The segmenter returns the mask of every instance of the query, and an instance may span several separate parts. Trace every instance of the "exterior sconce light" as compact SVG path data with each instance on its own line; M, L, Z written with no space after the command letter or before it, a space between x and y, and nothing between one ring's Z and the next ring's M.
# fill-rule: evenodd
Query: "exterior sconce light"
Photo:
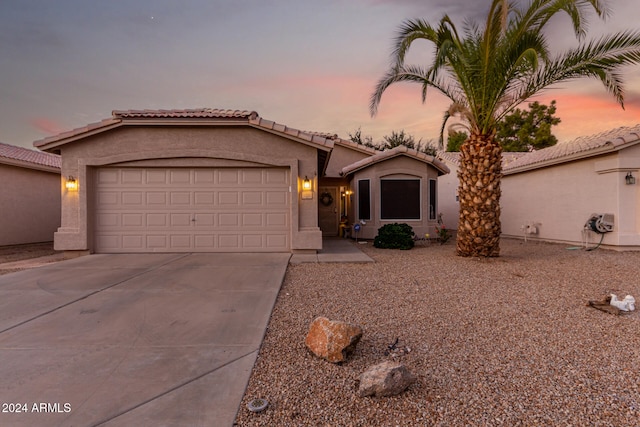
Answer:
M302 180L302 189L301 196L303 200L309 200L313 199L312 183L308 176L304 176L306 177Z
M311 189L312 188L310 179L306 176L305 176L302 187L303 191L310 191Z
M78 188L78 184L77 180L73 176L69 176L66 180L65 186L68 191L76 191Z
M626 185L632 185L636 183L636 178L632 175L633 174L629 171L625 177L625 181Z

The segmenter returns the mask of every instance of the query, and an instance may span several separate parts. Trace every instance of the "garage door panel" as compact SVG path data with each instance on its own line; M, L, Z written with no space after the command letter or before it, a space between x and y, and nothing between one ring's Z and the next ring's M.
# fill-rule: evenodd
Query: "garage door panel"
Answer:
M199 213L194 215L194 225L196 228L200 228L204 227L211 228L215 226L215 215L211 213Z
M155 192L151 191L146 193L146 201L147 205L162 205L162 206L166 205L167 201L167 196L166 192Z
M265 225L268 227L280 227L287 228L289 225L287 220L288 216L285 212L281 213L269 213L265 214Z
M211 191L205 192L200 191L196 191L194 194L194 203L196 206L201 205L206 207L210 207L214 205L215 201L215 192Z
M234 184L234 185L239 183L239 179L238 177L239 173L236 169L232 169L228 170L220 169L222 170L218 170L217 183L220 184Z
M121 244L124 249L127 250L139 251L145 248L145 236L141 234L129 234L121 236L122 238Z
M144 170L134 169L129 170L123 170L121 173L121 180L122 184L134 185L135 184L143 184L144 174Z
M290 209L289 168L109 168L96 169L96 196L94 243L96 252L181 252L196 251L200 252L277 251L288 251L290 246Z
M152 185L157 184L165 185L167 181L167 170L146 169L145 172L146 184Z
M119 195L121 194L113 191L101 191L97 193L97 198L99 205L103 206L108 205L119 205Z
M101 214L97 216L97 225L102 228L107 227L118 227L121 225L120 222L121 215L114 213L104 213L106 214Z
M180 249L180 248L185 249L189 249L192 247L191 240L191 235L187 234L183 235L179 234L172 234L170 237L171 248Z
M122 223L122 227L140 227L144 225L144 218L142 213L125 213L121 215Z
M229 205L238 206L239 204L239 196L238 192L221 191L219 192L218 193L218 197L219 205Z
M168 241L168 235L151 234L146 236L146 244L147 248L154 250L162 249L163 250L169 250Z
M239 236L235 234L231 235L219 235L218 238L219 248L223 250L234 250L240 248L239 241Z
M111 169L99 169L96 175L96 182L99 184L115 184L119 183L119 170Z
M179 205L190 205L191 203L191 193L187 191L182 191L178 192L171 192L170 195L170 203L172 206Z
M173 227L190 227L191 225L191 215L187 213L174 213L170 214L170 226Z
M244 191L246 192L242 192L242 203L245 205L262 205L263 201L263 193L258 191Z
M169 224L168 215L164 213L151 213L146 215L146 223L147 227L167 227Z
M242 214L242 226L247 227L253 227L258 226L258 227L263 225L262 216L262 214L258 213L252 213L250 214Z
M134 191L127 191L122 193L122 197L121 204L127 206L141 206L143 203L143 193L140 191L132 192Z
M219 214L218 217L218 225L221 227L234 227L238 226L239 223L238 218L238 214L236 213L229 213L227 214Z
M286 237L280 234L276 234L272 235L266 235L266 247L271 249L278 250L286 250L288 247L288 243Z

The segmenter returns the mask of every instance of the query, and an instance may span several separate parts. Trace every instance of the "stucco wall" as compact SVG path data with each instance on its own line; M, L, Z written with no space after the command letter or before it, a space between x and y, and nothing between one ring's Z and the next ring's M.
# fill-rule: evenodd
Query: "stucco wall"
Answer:
M0 226L0 246L44 242L52 241L56 230L60 225L61 211L60 193L61 183L60 174L8 165L0 164L0 199L1 203Z
M385 224L397 222L409 224L419 238L427 233L434 235L436 220L429 220L429 179L438 179L437 171L433 168L424 163L405 156L401 156L377 163L353 174L350 186L353 192L352 199L350 217L357 219L358 193L358 181L364 179L370 179L371 205L371 219L362 225L357 237L365 239L373 239L377 234L378 229ZM380 180L385 178L421 178L421 196L422 214L420 220L381 220L380 201Z
M314 180L314 186L317 190L317 148L246 126L193 127L171 126L153 126L149 127L123 127L61 146L63 176L73 175L78 178L79 188L77 192L62 191L62 224L55 236L55 247L59 250L91 251L91 227L90 220L92 213L91 186L91 171L94 166L125 164L153 159L158 164L205 165L216 159L222 165L252 164L257 165L290 167L291 181L301 187L301 177L307 176ZM291 192L292 250L313 250L321 248L321 236L317 222L317 192L310 200L302 200L294 184Z
M456 197L458 189L459 182L457 174L458 173L458 169L456 165L450 162L444 162L450 168L450 173L439 177L438 180L438 213L442 213L443 222L448 229L457 230L459 217L459 202Z
M342 168L372 155L372 153L367 153L351 148L342 146L338 144L335 144L333 149L324 175L328 178L336 178L341 177L340 173Z
M640 211L639 201L640 195L639 185L625 185L624 175L628 172L623 168L634 165L640 169L640 159L637 146L632 148L611 154L515 174L506 174L502 180L501 217L503 235L524 237L523 227L533 224L538 234L529 234L526 238L581 244L583 240L583 231L585 223L592 213L614 213L615 224L614 232L605 234L603 244L621 246L640 245L640 230L638 218ZM600 236L589 232L587 236L591 242L600 240Z

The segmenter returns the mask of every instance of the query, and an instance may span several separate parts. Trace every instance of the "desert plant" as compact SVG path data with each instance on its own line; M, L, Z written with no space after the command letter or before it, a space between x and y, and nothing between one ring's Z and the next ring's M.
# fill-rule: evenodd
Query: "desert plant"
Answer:
M606 0L531 0L524 2L492 0L484 27L467 20L463 32L459 31L451 18L445 15L435 27L422 19L406 20L396 36L391 67L379 82L371 98L370 111L375 116L383 94L390 85L400 82L414 82L420 84L423 103L430 88L440 92L452 101L452 109L446 113L442 129L452 115L461 116L471 133L460 149L459 183L460 211L456 251L459 256L499 256L500 222L501 147L495 136L499 122L520 104L553 85L583 77L598 79L622 107L624 98L622 68L640 63L640 30L623 31L584 42L587 28L587 14L591 9L601 18L609 13ZM554 54L552 34L545 30L556 22L555 16L567 13L580 44L575 47ZM428 41L434 46L431 64L426 67L405 64L407 53L415 41Z
M410 225L403 223L393 223L391 224L386 224L378 229L378 234L374 240L374 246L378 248L395 249L407 250L413 248L415 243L414 238L415 233Z

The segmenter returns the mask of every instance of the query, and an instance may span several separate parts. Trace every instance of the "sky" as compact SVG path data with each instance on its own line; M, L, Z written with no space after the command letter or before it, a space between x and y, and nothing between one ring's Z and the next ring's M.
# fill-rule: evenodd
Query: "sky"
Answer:
M393 131L403 131L425 142L437 140L443 114L450 102L436 91L429 92L423 105L419 85L399 84L388 88L383 97L376 117L370 117L369 100L377 82L389 68L392 42L400 23L409 18L422 18L434 25L447 13L459 26L466 19L482 23L491 0L237 0L0 0L0 142L31 148L34 141L111 117L112 110L213 108L257 111L261 117L301 130L335 133L346 139L358 129L377 143ZM640 66L625 68L625 111L621 108L598 81L584 79L555 87L532 99L544 103L557 100L557 115L563 122L552 130L561 142L615 128L640 124ZM636 0L607 0L612 13L604 23L592 14L589 29L590 37L621 30L638 28ZM566 48L578 45L567 21L560 17L550 29L549 39L555 47ZM413 45L408 63L429 65L430 45L421 42Z

